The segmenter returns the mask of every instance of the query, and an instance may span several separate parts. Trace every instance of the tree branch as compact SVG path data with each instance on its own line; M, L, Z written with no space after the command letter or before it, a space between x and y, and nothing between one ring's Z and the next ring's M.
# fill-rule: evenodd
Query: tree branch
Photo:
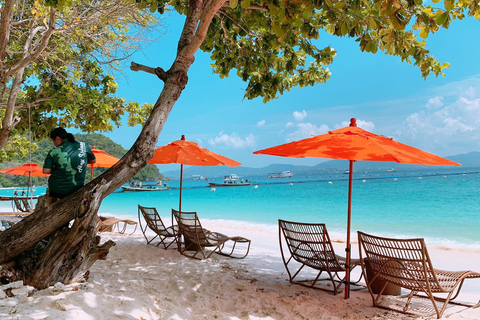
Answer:
M202 13L202 17L190 44L189 44L182 49L182 56L190 57L191 55L192 59L195 53L200 47L204 41L210 25L214 16L215 16L220 8L225 4L226 0L211 0L207 5Z
M154 68L143 65L133 62L131 62L130 69L133 71L141 71L152 74L156 75L158 78L164 82L166 82L167 78L167 73L161 68L160 67Z
M49 39L55 30L55 22L56 18L55 16L56 10L51 6L48 27L46 31L43 35L42 42L37 49L38 50L33 51L33 49L28 46L27 47L28 41L25 45L24 50L24 58L16 65L12 68L8 69L5 76L7 77L18 72L20 69L24 68L37 59L44 51L48 47ZM34 52L28 55L26 55L31 52Z
M6 73L2 70L4 70L4 60L5 58L7 45L9 41L10 29L10 24L12 19L13 13L14 0L6 0L3 5L2 10L0 26L0 83L5 83L7 78Z

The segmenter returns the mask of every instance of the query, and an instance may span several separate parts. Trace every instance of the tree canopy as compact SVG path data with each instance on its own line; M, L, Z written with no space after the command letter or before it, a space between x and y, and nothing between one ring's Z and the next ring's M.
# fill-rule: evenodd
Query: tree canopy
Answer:
M0 2L1 17L0 26L0 103L2 120L2 129L0 133L0 150L4 147L11 130L15 134L25 135L30 126L34 139L43 137L56 126L75 127L85 132L105 132L121 124L121 116L127 112L132 115L132 123L143 121L144 109L151 110L152 104L139 105L135 102L128 102L116 95L117 83L111 74L137 49L137 45L148 38L144 36L150 32L157 21L153 15L138 8L133 0L82 1L78 0L60 1L5 0Z

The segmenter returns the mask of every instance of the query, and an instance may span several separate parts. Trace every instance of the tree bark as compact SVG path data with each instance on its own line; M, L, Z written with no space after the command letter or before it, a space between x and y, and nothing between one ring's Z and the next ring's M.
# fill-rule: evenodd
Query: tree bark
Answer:
M118 163L81 189L65 198L49 206L36 209L34 213L4 232L0 232L0 242L2 246L0 253L0 263L10 268L4 268L5 273L12 274L12 268L17 276L21 276L27 284L41 289L60 281L65 283L88 276L88 268L98 259L107 256L109 248L115 243L109 242L99 246L100 239L96 234L96 220L97 212L103 199L126 182L145 166L152 156L160 133L173 107L187 84L188 78L187 73L194 60L194 55L205 38L206 29L214 15L211 11L218 9L225 0L213 0L204 5L202 0L191 0L191 5L180 40L176 58L171 67L165 74L163 88L155 105L139 136L132 147ZM207 20L202 22L199 32L192 32L199 24L200 17ZM67 224L73 219L73 227L61 227Z

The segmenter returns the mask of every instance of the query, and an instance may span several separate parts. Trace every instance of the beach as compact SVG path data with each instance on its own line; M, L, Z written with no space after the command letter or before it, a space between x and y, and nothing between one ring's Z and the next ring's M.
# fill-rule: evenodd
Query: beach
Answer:
M346 214L347 182L340 176L322 176L291 179L285 184L261 184L261 178L252 179L259 187L215 188L202 187L202 181L184 181L182 210L197 212L204 228L231 236L242 236L252 240L250 252L245 259L239 260L217 255L202 261L187 258L175 250L148 245L138 228L132 236L133 226L129 226L125 234L110 232L101 233L102 242L112 239L117 244L111 248L106 260L97 261L91 268L88 281L84 283L60 284L39 292L25 286L15 289L18 295L0 300L0 319L103 319L142 319L146 320L167 319L364 319L434 319L434 311L430 301L411 305L420 316L414 317L373 307L371 296L365 288L352 292L349 300L344 299L342 293L335 296L323 291L290 284L280 253L278 239L278 219L302 222L317 222L326 224L337 254L344 255ZM382 236L401 238L425 238L434 268L454 271L463 270L480 271L480 224L477 195L480 190L480 174L461 173L453 175L433 174L427 177L424 172L422 177L401 174L387 177L361 176L354 181L352 213L352 258L359 257L356 230ZM103 200L98 215L138 221L137 208L138 204L157 208L165 224L171 225L171 209L178 207L179 190L156 192L125 192L113 193ZM480 279L472 279L465 282L458 300L472 303L480 300ZM451 305L444 313L444 319L480 319L480 309L470 309ZM351 280L357 279L362 269L356 267ZM13 194L13 189L3 189L0 194L7 196ZM8 203L3 203L4 211L9 211ZM44 190L38 187L35 194L41 194ZM177 180L168 183L176 188Z
M373 307L371 297L366 289L351 292L350 300L343 299L343 294L333 295L323 291L290 284L281 257L278 244L278 231L276 227L222 220L202 220L203 226L208 229L221 232L230 236L241 235L252 240L251 252L245 259L239 260L217 255L205 260L194 260L181 255L178 251L148 245L139 229L132 235L118 233L114 232L101 233L102 242L112 238L116 243L105 260L98 261L93 265L87 282L53 286L47 289L33 292L29 295L0 299L0 318L5 320L22 319L142 319L146 320L163 319L413 319L435 319L427 314L418 317L414 317ZM431 258L436 268L447 270L479 269L480 251L469 248L451 250L444 247L433 246L429 249ZM480 319L480 309L451 306L446 310L443 319ZM474 279L466 282L458 299L462 301L475 302L480 298L480 279ZM342 254L345 244L337 242L334 246L337 254ZM358 257L358 248L354 242L352 250L353 257ZM425 303L426 308L432 313L431 304ZM354 278L361 269L357 268L351 277Z

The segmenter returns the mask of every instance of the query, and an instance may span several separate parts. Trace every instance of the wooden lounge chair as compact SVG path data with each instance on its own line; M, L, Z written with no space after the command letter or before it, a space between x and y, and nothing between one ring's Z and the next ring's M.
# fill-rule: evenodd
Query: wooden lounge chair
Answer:
M214 252L218 254L228 256L233 258L242 259L248 255L251 242L251 240L239 236L233 237L229 237L223 234L203 229L196 213L197 212L182 212L172 209L172 213L174 216L180 229L180 233L184 238L184 245L180 252L185 256L197 259L205 259L210 257ZM234 254L235 250L240 246L247 247L242 249L246 251L245 253L240 255ZM228 248L224 245L229 241L233 242ZM207 247L214 248L210 252L204 249Z
M340 277L339 273L346 271L345 265L346 263L345 258L335 254L333 247L326 228L325 224L292 222L283 220L279 220L279 237L280 249L283 261L291 283L331 292L335 295L339 292L340 285L344 284L345 276ZM308 279L298 280L300 272L306 266L319 271L317 275L314 279ZM360 264L360 259L351 259L350 264L350 271ZM331 281L333 290L320 285L319 281L326 281ZM328 274L329 278L319 278L324 271ZM288 251L283 248L283 242L285 241ZM350 283L356 284L360 281L361 277L358 281ZM284 240L282 242L282 235Z
M17 210L20 212L29 213L33 212L33 210L29 203L28 199L24 198L13 198L14 210L16 209Z
M179 230L178 226L174 225L166 227L157 211L155 207L144 207L138 204L138 217L140 225L140 228L148 244L152 244L153 241L158 238L159 242L155 246L163 245L166 250L174 243L178 242L178 234ZM155 234L152 238L147 234L147 229L152 230ZM142 216L146 223L145 225L142 225Z
M372 297L374 306L407 314L415 314L408 309L413 297L421 297L430 299L433 304L437 318L441 318L449 302L455 304L470 307L480 307L480 301L476 304L461 303L452 301L457 297L465 279L480 278L480 273L469 271L447 271L434 269L423 238L411 239L401 239L383 238L371 235L358 231L360 257L362 261L368 259L370 271L373 276L368 279L367 286ZM381 303L382 293L388 283L410 290L404 309L397 309ZM376 296L372 290L372 284L377 278L385 283ZM366 276L366 265L362 265L363 272ZM436 301L444 303L438 307ZM442 298L437 295L442 294Z
M135 226L134 231L130 234L133 234L136 230L138 224L136 221L125 219L121 219L110 217L105 217L99 216L100 222L99 231L102 232L114 232L116 229L120 234L124 234L128 225L133 225ZM122 222L124 226L120 227L120 225Z

